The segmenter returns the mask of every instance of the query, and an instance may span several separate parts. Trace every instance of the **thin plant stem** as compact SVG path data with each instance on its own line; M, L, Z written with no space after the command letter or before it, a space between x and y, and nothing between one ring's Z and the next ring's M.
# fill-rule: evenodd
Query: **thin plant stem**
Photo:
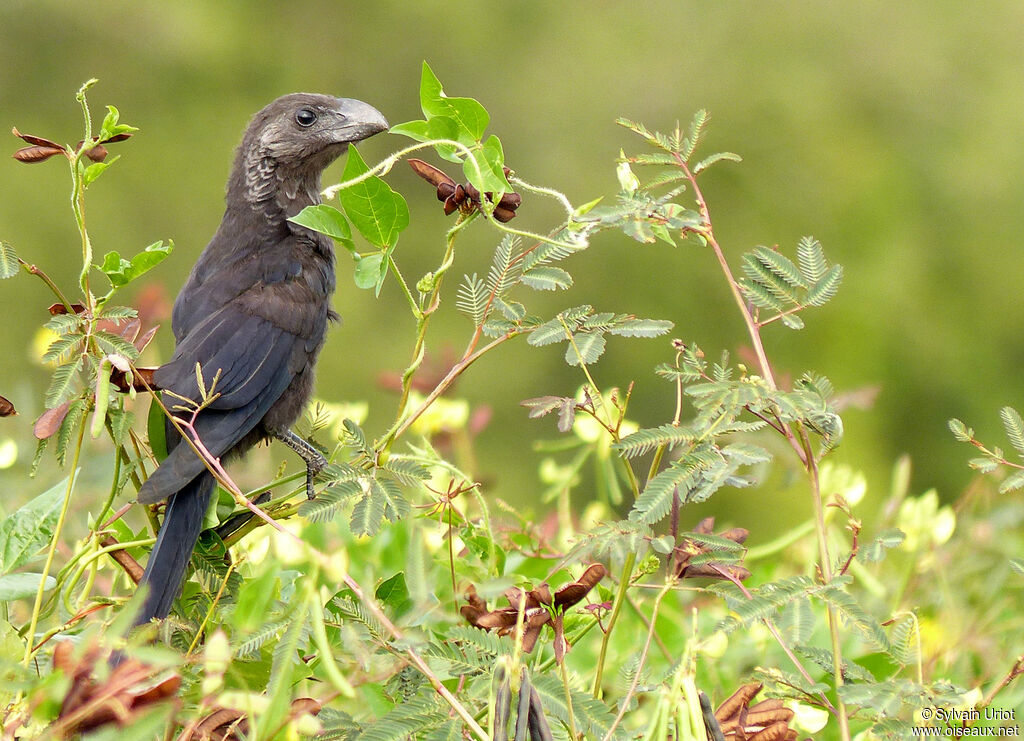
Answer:
M600 699L601 693L601 684L608 647L612 633L627 597L627 592L630 585L633 570L636 560L635 552L629 552L625 558L618 588L605 630L599 652L592 688L592 694L595 698Z
M638 664L629 688L624 699L620 701L620 709L602 741L609 741L613 736L615 730L621 722L629 707L630 701L636 691L647 657L655 631L656 622L661 603L666 594L672 589L674 579L670 578L658 593L654 603L645 642L640 655Z
M46 589L46 581L52 567L57 547L67 516L72 495L77 478L78 466L82 450L86 425L82 422L79 426L79 432L74 456L62 506L51 539L35 599L28 630L28 638L22 664L26 668L30 665L33 652L33 642Z
M764 348L759 325L743 296L726 259L723 250L715 237L709 210L706 201L693 173L684 159L680 155L674 154L676 161L692 188L703 225L697 232L711 248L728 285L746 326L758 363L761 374L770 389L777 390L778 386ZM832 571L829 553L817 463L806 429L798 423L792 425L781 423L781 431L796 453L807 472L810 483L819 553L819 561L822 577L826 582L831 581ZM827 604L828 623L832 649L834 683L837 688L843 685L841 642L837 615L834 606ZM847 710L842 700L838 698L838 718L842 741L849 741L850 733Z

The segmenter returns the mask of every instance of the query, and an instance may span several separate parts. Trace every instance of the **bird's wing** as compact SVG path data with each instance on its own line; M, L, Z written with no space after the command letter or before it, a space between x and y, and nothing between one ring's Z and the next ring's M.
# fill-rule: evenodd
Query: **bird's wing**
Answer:
M304 281L286 280L275 284L259 283L200 322L179 343L171 360L156 371L154 380L162 388L197 403L201 398L196 371L198 362L207 392L218 395L195 417L194 428L206 449L215 457L223 456L256 427L309 360L310 343L318 343L316 312L325 311L302 295L307 287ZM202 472L206 465L189 446L178 444L139 491L139 502L155 502L169 496ZM172 408L188 405L165 393L164 403L179 416L188 419L190 411Z

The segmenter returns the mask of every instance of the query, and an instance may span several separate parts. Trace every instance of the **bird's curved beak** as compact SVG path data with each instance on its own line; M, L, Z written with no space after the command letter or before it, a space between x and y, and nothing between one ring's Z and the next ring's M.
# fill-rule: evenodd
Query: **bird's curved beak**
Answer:
M339 115L339 124L336 128L337 141L350 143L360 141L388 129L389 125L384 116L377 110L365 102L355 99L339 98L336 111Z

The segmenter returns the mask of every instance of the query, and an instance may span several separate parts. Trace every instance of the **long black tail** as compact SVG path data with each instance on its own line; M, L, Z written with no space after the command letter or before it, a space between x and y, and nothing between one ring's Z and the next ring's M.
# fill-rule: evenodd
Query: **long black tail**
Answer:
M169 498L164 519L141 581L148 589L144 605L135 619L135 624L140 625L155 617L162 618L166 617L180 591L188 563L202 528L202 524L215 484L215 479L208 471L204 471L183 488Z

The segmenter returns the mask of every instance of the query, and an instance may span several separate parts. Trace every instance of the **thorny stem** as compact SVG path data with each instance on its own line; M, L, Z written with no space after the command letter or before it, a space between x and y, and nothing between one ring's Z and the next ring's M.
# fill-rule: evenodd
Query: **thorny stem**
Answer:
M692 188L703 226L697 232L712 249L746 325L762 376L770 388L775 391L778 387L760 335L760 326L753 316L747 303L744 299L725 257L724 252L715 238L710 214L706 201L693 173L686 162L679 154L674 154L676 161ZM831 581L832 575L831 559L829 555L818 467L806 429L798 423L792 425L781 423L782 432L793 448L807 471L810 481L822 578L827 582ZM827 604L827 614L832 647L833 669L833 681L837 688L843 685L841 644L838 619L834 606ZM850 741L850 732L846 707L839 698L837 716L843 741ZM788 649L780 640L780 644L789 653Z

